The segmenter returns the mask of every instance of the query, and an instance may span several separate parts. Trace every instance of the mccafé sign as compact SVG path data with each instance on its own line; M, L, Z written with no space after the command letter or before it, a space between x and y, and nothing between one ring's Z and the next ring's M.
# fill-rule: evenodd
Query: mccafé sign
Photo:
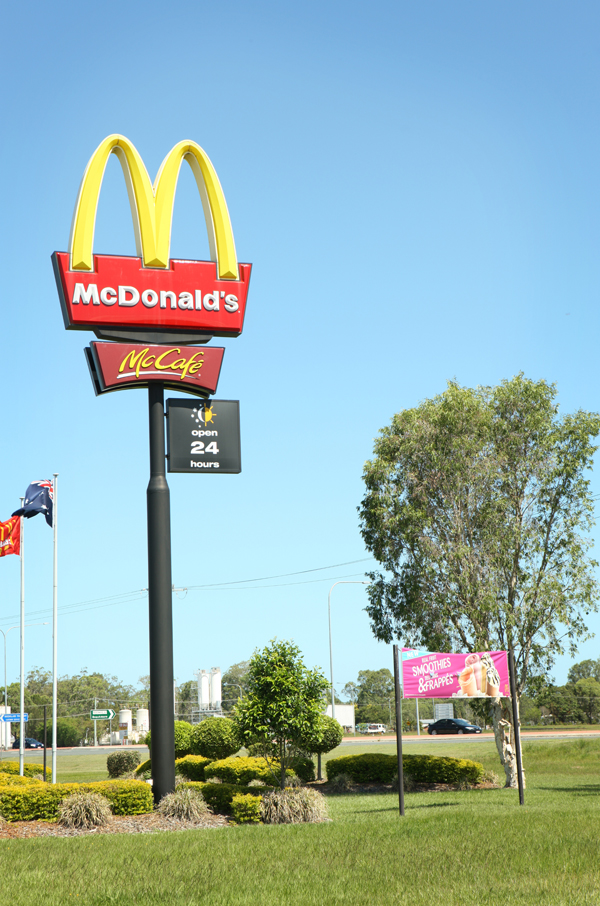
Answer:
M216 173L208 157L200 146L190 141L179 142L165 157L153 186L140 156L129 140L118 134L105 139L94 152L85 171L76 203L68 252L54 252L52 259L66 329L91 329L101 336L104 329L118 332L121 338L136 339L136 331L176 332L193 343L194 334L205 340L213 336L237 336L242 332L251 270L251 265L238 262L226 201ZM113 256L93 254L93 242L98 199L107 162L111 152L119 158L127 186L131 207L138 257ZM170 260L170 238L174 199L181 163L186 160L195 177L203 206L208 234L211 261Z
M147 387L150 383L158 381L171 389L201 395L212 394L216 392L220 371L225 350L221 347L163 346L117 343L92 342L86 352L96 394L135 387Z

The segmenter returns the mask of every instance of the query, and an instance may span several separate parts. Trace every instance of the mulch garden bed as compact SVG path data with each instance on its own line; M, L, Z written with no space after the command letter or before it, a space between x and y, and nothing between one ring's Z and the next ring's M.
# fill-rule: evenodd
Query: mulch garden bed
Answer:
M18 839L36 837L73 837L104 834L147 834L195 829L226 827L229 823L226 817L215 815L207 815L202 819L194 822L164 817L157 812L133 816L112 816L106 826L89 829L66 828L52 821L0 822L0 839Z

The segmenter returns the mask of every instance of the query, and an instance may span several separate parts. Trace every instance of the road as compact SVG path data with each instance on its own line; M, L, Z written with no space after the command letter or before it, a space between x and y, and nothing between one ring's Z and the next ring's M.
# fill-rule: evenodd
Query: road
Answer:
M470 742L494 741L494 732L484 732L480 734L466 734L461 737L455 734L430 736L426 733L420 736L407 736L403 735L402 740L403 746L418 743L430 743L434 745L438 743L456 742L460 739L464 740L468 738ZM521 737L523 741L533 739L539 740L568 738L572 739L587 738L600 738L600 728L596 730L567 730L545 731L521 731ZM395 735L371 736L360 735L355 737L345 737L340 745L376 744L382 742L395 743L396 739Z
M466 734L461 737L455 734L430 736L426 733L420 736L403 736L403 746L424 743L433 745L463 741L475 742L494 741L494 736L492 732L486 732L479 734ZM531 740L600 738L600 726L598 730L521 731L522 741ZM86 747L58 748L57 753L60 757L72 755L80 756L88 753L105 754L123 750L123 746L84 746ZM377 745L383 743L396 743L396 736L388 734L383 736L373 736L359 735L355 737L347 737L342 740L341 746L366 745ZM18 750L0 751L0 760L4 759L17 760L19 755ZM143 760L149 756L147 747L143 745L131 746L127 749L139 751ZM26 750L26 757L30 759L36 757L41 760L43 756L42 750ZM49 763L51 755L50 749L47 750L47 758Z

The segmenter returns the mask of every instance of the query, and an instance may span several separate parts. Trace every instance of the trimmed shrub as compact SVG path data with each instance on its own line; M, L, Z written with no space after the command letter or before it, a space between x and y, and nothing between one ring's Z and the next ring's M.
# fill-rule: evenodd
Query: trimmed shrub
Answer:
M476 784L482 777L484 769L481 764L465 759L425 755L403 755L403 767L405 773L410 775L415 783L422 784L444 783L449 784L465 781ZM326 765L327 779L331 780L340 773L346 773L357 783L375 782L392 783L397 771L397 756L371 753L362 755L346 756L329 760Z
M187 782L180 785L180 789L187 788L199 790L212 811L219 814L227 815L231 814L232 802L235 795L241 793L248 793L248 789L237 785L221 783L214 783Z
M183 721L174 721L174 728L175 752L175 758L178 759L190 754L192 754L191 743L191 737L193 726L189 722Z
M199 790L187 788L179 788L174 792L165 796L160 802L158 808L158 812L165 816L190 821L198 821L210 813L207 805L202 794Z
M263 795L261 803L261 815L265 824L280 824L315 823L327 820L327 804L324 796L315 789L300 788L274 791Z
M315 780L315 767L313 759L308 757L298 757L291 762L291 767L295 774L299 777L302 782L307 783Z
M404 755L403 760L403 767L416 783L437 783L450 784L465 781L469 783L477 783L482 779L484 772L483 765L471 760L446 757L422 755Z
M369 753L362 755L353 755L330 759L325 766L327 779L331 781L339 774L347 774L356 783L374 782L391 783L397 770L397 759L395 755L388 755L376 753Z
M148 759L139 764L135 771L136 775L139 777L147 773L151 772L151 761L152 760Z
M203 781L207 779L205 776L205 768L211 764L211 760L202 756L194 755L188 755L183 758L177 759L175 763L175 770L177 774L186 779L192 781Z
M57 816L59 804L66 796L79 791L89 791L101 794L109 801L114 815L131 815L147 813L153 811L153 797L150 785L137 780L113 780L81 784L57 784L53 785L35 781L17 787L0 785L0 812L8 821L18 821L44 819L53 819Z
M211 760L218 760L225 759L239 751L241 744L236 727L233 721L228 718L210 717L193 727L191 734L191 754L202 756Z
M7 774L0 774L0 789L7 786L24 786L29 787L33 783L39 783L40 781L38 777L22 777L18 775L5 773Z
M88 791L77 791L61 801L58 807L58 823L63 826L71 828L88 828L106 825L111 817L111 808L106 798L100 794Z
M273 785L277 783L279 771L279 765L274 763L271 770L263 758L246 756L242 757L229 758L212 762L207 772L212 776L217 777L225 783L235 784L243 786L247 785L251 780L258 779L262 780Z
M259 823L261 819L261 803L262 797L249 794L237 794L232 798L231 810L232 816L239 824L250 823Z
M0 761L0 785L4 783L4 779L1 775L5 773L19 776L19 761ZM24 777L35 778L40 772L40 764L24 764ZM49 776L49 772L47 772L47 776Z
M107 772L111 778L118 778L135 770L140 763L141 759L140 752L124 750L109 754L107 758Z
M269 785L275 786L279 784L280 774L280 767L278 762L273 762L269 765L263 758L239 756L212 762L205 770L205 776L209 774L225 783L230 783L245 786L252 780L257 779L262 780ZM295 772L288 768L285 775L290 783L296 778Z

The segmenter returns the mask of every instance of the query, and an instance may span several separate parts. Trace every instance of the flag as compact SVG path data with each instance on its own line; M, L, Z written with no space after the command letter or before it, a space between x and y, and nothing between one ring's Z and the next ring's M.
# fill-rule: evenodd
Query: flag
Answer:
M48 526L53 527L53 483L49 480L35 481L30 484L27 489L24 501L24 506L13 513L12 516L23 516L29 518L40 513L44 513Z
M10 554L20 555L20 517L14 516L5 522L0 524L0 557L6 556Z

